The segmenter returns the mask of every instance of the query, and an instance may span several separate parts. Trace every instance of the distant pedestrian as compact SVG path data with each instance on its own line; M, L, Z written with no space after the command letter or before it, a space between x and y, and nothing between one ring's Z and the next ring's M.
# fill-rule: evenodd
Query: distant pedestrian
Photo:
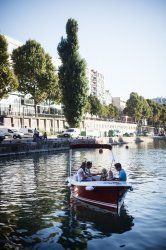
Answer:
M47 135L46 130L43 135L43 139L46 140L47 140Z
M39 139L39 132L35 127L33 137L34 141L38 141Z

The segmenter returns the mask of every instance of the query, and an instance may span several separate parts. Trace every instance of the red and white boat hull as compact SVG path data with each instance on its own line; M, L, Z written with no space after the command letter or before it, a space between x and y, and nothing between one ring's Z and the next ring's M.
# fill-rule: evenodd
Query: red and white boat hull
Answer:
M71 186L71 197L90 204L94 205L110 210L114 209L118 212L119 212L124 200L124 198L127 192L131 187L130 185L126 184L126 182L114 181L101 181L81 182L72 181L70 182Z

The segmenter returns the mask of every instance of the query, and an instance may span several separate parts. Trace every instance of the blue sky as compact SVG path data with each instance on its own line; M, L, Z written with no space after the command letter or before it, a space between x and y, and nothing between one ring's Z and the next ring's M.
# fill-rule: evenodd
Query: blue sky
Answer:
M147 98L151 98L159 96L166 96L166 0L68 0L0 0L0 33L5 34L17 40L24 42L29 39L34 39L41 43L45 50L50 53L52 57L57 58L57 46L60 40L61 36L65 36L65 25L68 18L74 18L78 21L79 27L79 32L80 54L86 60L89 67L93 68L104 74L105 80L105 88L110 90L112 96L120 96L124 99L128 98L130 93L134 91Z

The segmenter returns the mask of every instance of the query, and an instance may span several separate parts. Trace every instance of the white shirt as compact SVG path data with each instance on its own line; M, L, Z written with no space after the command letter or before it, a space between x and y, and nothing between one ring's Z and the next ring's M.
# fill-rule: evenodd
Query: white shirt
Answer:
M81 167L77 172L77 178L79 182L85 179L86 176L84 171Z

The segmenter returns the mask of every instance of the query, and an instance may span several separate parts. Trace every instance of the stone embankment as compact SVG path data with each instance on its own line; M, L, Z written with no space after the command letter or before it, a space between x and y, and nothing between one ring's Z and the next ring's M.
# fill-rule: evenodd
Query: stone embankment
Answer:
M119 137L113 138L107 138L109 137L103 138L96 138L89 137L85 138L78 138L74 139L64 138L58 138L43 140L39 140L34 142L32 139L26 139L28 140L23 139L9 140L4 140L4 141L0 143L0 157L4 157L11 156L27 154L41 153L57 151L64 150L69 150L70 146L70 143L82 143L80 144L87 143L109 143L112 145L120 145L132 142L140 142L144 141L145 142L153 140L152 138L147 137L136 141L136 138L131 137L123 138L117 138Z
M26 154L41 153L57 151L62 150L69 150L70 146L70 143L96 143L101 141L93 138L70 139L68 138L54 138L56 139L39 140L34 142L32 139L26 139L28 140L23 139L9 140L4 140L4 141L0 143L0 157L12 156Z

